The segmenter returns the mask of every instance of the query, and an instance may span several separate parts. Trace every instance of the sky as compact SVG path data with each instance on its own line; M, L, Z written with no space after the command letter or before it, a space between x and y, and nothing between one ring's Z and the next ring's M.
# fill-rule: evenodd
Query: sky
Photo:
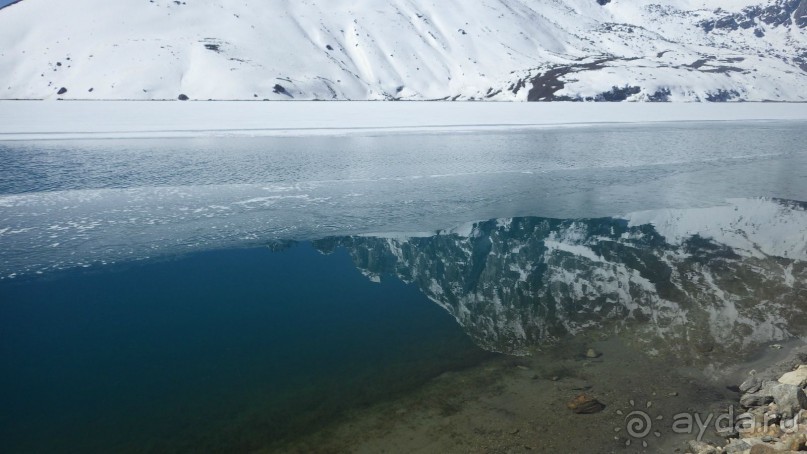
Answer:
M0 7L2 7L14 2L16 0L0 0Z

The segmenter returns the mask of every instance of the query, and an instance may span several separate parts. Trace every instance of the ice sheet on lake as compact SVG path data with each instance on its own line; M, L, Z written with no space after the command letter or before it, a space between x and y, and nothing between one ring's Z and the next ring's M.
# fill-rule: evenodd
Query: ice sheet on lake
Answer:
M304 135L418 131L469 131L490 129L584 125L598 123L636 123L682 121L801 120L807 120L807 103L761 104L558 103L456 103L444 102L410 103L361 102L340 103L284 102L274 103L235 102L184 103L107 101L103 102L57 102L1 101L0 106L0 140L64 139L89 138Z
M612 216L644 210L706 208L724 205L727 198L777 197L798 200L807 200L807 151L801 146L807 137L801 123L703 124L606 127L531 132L351 137L347 138L273 138L11 142L0 145L0 276L20 276L60 269L167 256L200 250L268 244L280 240L301 240L376 232L432 232L454 226L457 234L473 232L469 220L538 215L557 218ZM711 226L694 225L705 235L716 237ZM661 226L664 211L654 219ZM771 246L774 252L791 246ZM397 238L407 235L399 233L385 236ZM777 238L790 238L777 230ZM716 213L733 213L721 207Z

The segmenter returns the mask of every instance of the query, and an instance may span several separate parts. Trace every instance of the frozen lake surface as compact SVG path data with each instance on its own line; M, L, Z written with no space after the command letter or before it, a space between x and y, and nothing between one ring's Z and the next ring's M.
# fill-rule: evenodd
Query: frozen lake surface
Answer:
M270 241L377 232L421 232L454 227L474 220L535 215L564 218L622 215L639 210L712 206L737 197L778 197L796 200L807 200L807 130L803 121L733 123L666 123L647 125L610 125L554 129L431 133L361 134L347 136L68 140L0 142L0 279L52 270L162 256L198 250L256 245Z
M431 102L319 102L305 101L283 102L247 102L241 101L185 102L72 101L66 102L20 101L1 101L0 106L0 140L87 138L147 138L225 136L297 136L363 134L367 132L428 132L497 130L602 124L647 123L689 121L713 122L755 120L807 120L807 103L579 103Z

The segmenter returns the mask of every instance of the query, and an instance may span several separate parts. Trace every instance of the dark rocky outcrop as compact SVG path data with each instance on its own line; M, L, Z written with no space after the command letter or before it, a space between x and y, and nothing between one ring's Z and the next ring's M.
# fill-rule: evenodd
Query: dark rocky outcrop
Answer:
M802 0L796 9L793 16L795 22L798 27L802 28L807 27L807 1Z
M699 24L707 33L716 30L724 30L731 31L754 28L760 23L771 27L796 25L801 28L807 26L807 0L779 0L768 6L755 5L744 9L738 13L731 14L719 9L715 12L723 15L717 19L703 21ZM761 30L754 33L760 37Z
M5 8L11 7L11 6L21 2L23 0L16 0L4 5L0 5L0 10L4 9Z
M741 96L739 92L735 90L727 90L721 89L714 92L707 93L706 97L706 101L711 102L726 102L738 99Z
M661 88L652 94L648 95L647 100L650 102L670 102L671 90L668 88Z
M596 102L616 102L625 101L630 96L641 92L641 88L638 86L630 86L626 85L623 87L612 87L612 90L598 94L593 100Z
M533 88L529 90L528 97L528 101L567 101L572 99L565 97L556 97L555 94L566 86L563 77L569 74L589 70L596 70L604 68L606 63L614 59L608 58L585 63L581 63L574 65L564 65L551 68L546 71L535 76L531 81ZM513 91L517 93L517 88Z
M275 84L273 88L273 93L278 94L280 94L293 98L293 97L283 86L279 84Z

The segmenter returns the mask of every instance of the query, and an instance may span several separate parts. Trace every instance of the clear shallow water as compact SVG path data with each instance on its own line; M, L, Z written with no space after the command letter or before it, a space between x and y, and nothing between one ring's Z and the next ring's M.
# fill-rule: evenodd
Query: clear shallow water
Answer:
M670 356L680 362L713 366L757 346L804 332L805 236L804 205L761 198L807 199L807 129L802 122L601 127L497 133L433 134L300 138L127 140L17 142L0 144L0 392L0 447L12 452L61 451L68 445L82 452L244 450L262 447L319 427L348 410L402 392L447 370L470 365L488 357L482 348L516 355L549 340L614 329L640 348ZM700 344L671 336L670 332L699 332Z

